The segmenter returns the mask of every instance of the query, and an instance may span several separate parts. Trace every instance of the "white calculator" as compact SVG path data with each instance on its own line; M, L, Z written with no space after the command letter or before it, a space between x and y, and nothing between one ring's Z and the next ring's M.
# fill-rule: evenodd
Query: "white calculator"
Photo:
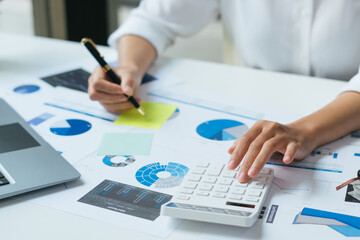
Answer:
M263 168L257 176L246 183L240 183L236 178L239 168L232 170L228 170L225 164L203 161L197 163L189 172L184 179L171 201L161 207L161 215L185 219L224 224L245 227L251 227L258 218L267 195L270 189L274 174L273 168Z

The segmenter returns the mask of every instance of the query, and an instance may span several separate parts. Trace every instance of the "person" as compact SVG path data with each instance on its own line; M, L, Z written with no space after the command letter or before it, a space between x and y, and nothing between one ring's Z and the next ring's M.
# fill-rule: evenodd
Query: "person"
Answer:
M220 14L224 25L224 31L236 54L241 56L246 66L273 71L279 71L328 78L352 80L336 99L320 110L295 122L285 125L269 121L258 121L252 128L236 141L229 151L231 155L227 168L234 169L242 162L237 179L241 182L246 182L250 176L255 178L273 152L284 153L283 162L289 164L295 159L303 159L315 148L360 128L360 76L358 68L360 64L360 1L352 0L335 1L323 0L297 1L275 0L196 0L144 0L131 14L127 21L109 37L109 45L118 49L118 67L113 69L122 79L122 85L118 86L106 80L106 76L100 68L95 69L89 80L89 95L91 99L99 101L107 110L117 113L132 107L122 94L135 95L143 75L154 60L169 46L174 43L176 36L189 36L199 31Z

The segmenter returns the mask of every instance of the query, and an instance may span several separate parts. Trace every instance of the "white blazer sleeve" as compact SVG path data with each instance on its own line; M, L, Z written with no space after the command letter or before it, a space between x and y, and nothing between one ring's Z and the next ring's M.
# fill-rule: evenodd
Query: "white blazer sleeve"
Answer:
M212 20L215 18L218 12L218 0L142 0L139 6L132 11L128 19L114 32L110 36L107 43L112 47L116 48L118 40L125 35L137 35L149 41L155 48L158 55L163 52L166 48L173 43L176 36L188 36L197 32L207 25Z
M355 75L341 91L342 92L348 91L352 91L359 92L360 94L360 67L359 65L359 70L358 74Z

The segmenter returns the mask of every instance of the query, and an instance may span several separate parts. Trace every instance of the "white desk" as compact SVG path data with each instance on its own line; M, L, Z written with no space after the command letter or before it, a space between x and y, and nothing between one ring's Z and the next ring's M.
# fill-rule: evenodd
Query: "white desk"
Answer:
M294 113L299 117L312 112L324 105L334 98L341 87L345 85L343 81L330 80L263 71L184 59L172 59L160 58L155 64L167 68L175 75L185 80L188 87L201 89L223 95L280 109L286 112ZM11 199L0 201L0 239L50 239L54 240L75 239L159 239L154 237L146 235L116 226L107 224L34 204ZM0 84L10 76L17 74L33 74L43 69L50 68L68 61L79 61L89 58L88 54L79 43L33 37L25 37L0 33ZM184 221L181 225L168 239L199 239L206 224L188 221ZM117 54L114 50L104 47L100 49L106 56Z

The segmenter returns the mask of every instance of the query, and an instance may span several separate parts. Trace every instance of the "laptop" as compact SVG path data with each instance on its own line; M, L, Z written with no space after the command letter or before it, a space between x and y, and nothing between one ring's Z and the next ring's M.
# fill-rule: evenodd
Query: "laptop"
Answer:
M54 149L27 124L22 117L11 108L4 100L0 98L0 199L6 198L12 196L42 188L78 179L80 176L79 172L74 168Z

